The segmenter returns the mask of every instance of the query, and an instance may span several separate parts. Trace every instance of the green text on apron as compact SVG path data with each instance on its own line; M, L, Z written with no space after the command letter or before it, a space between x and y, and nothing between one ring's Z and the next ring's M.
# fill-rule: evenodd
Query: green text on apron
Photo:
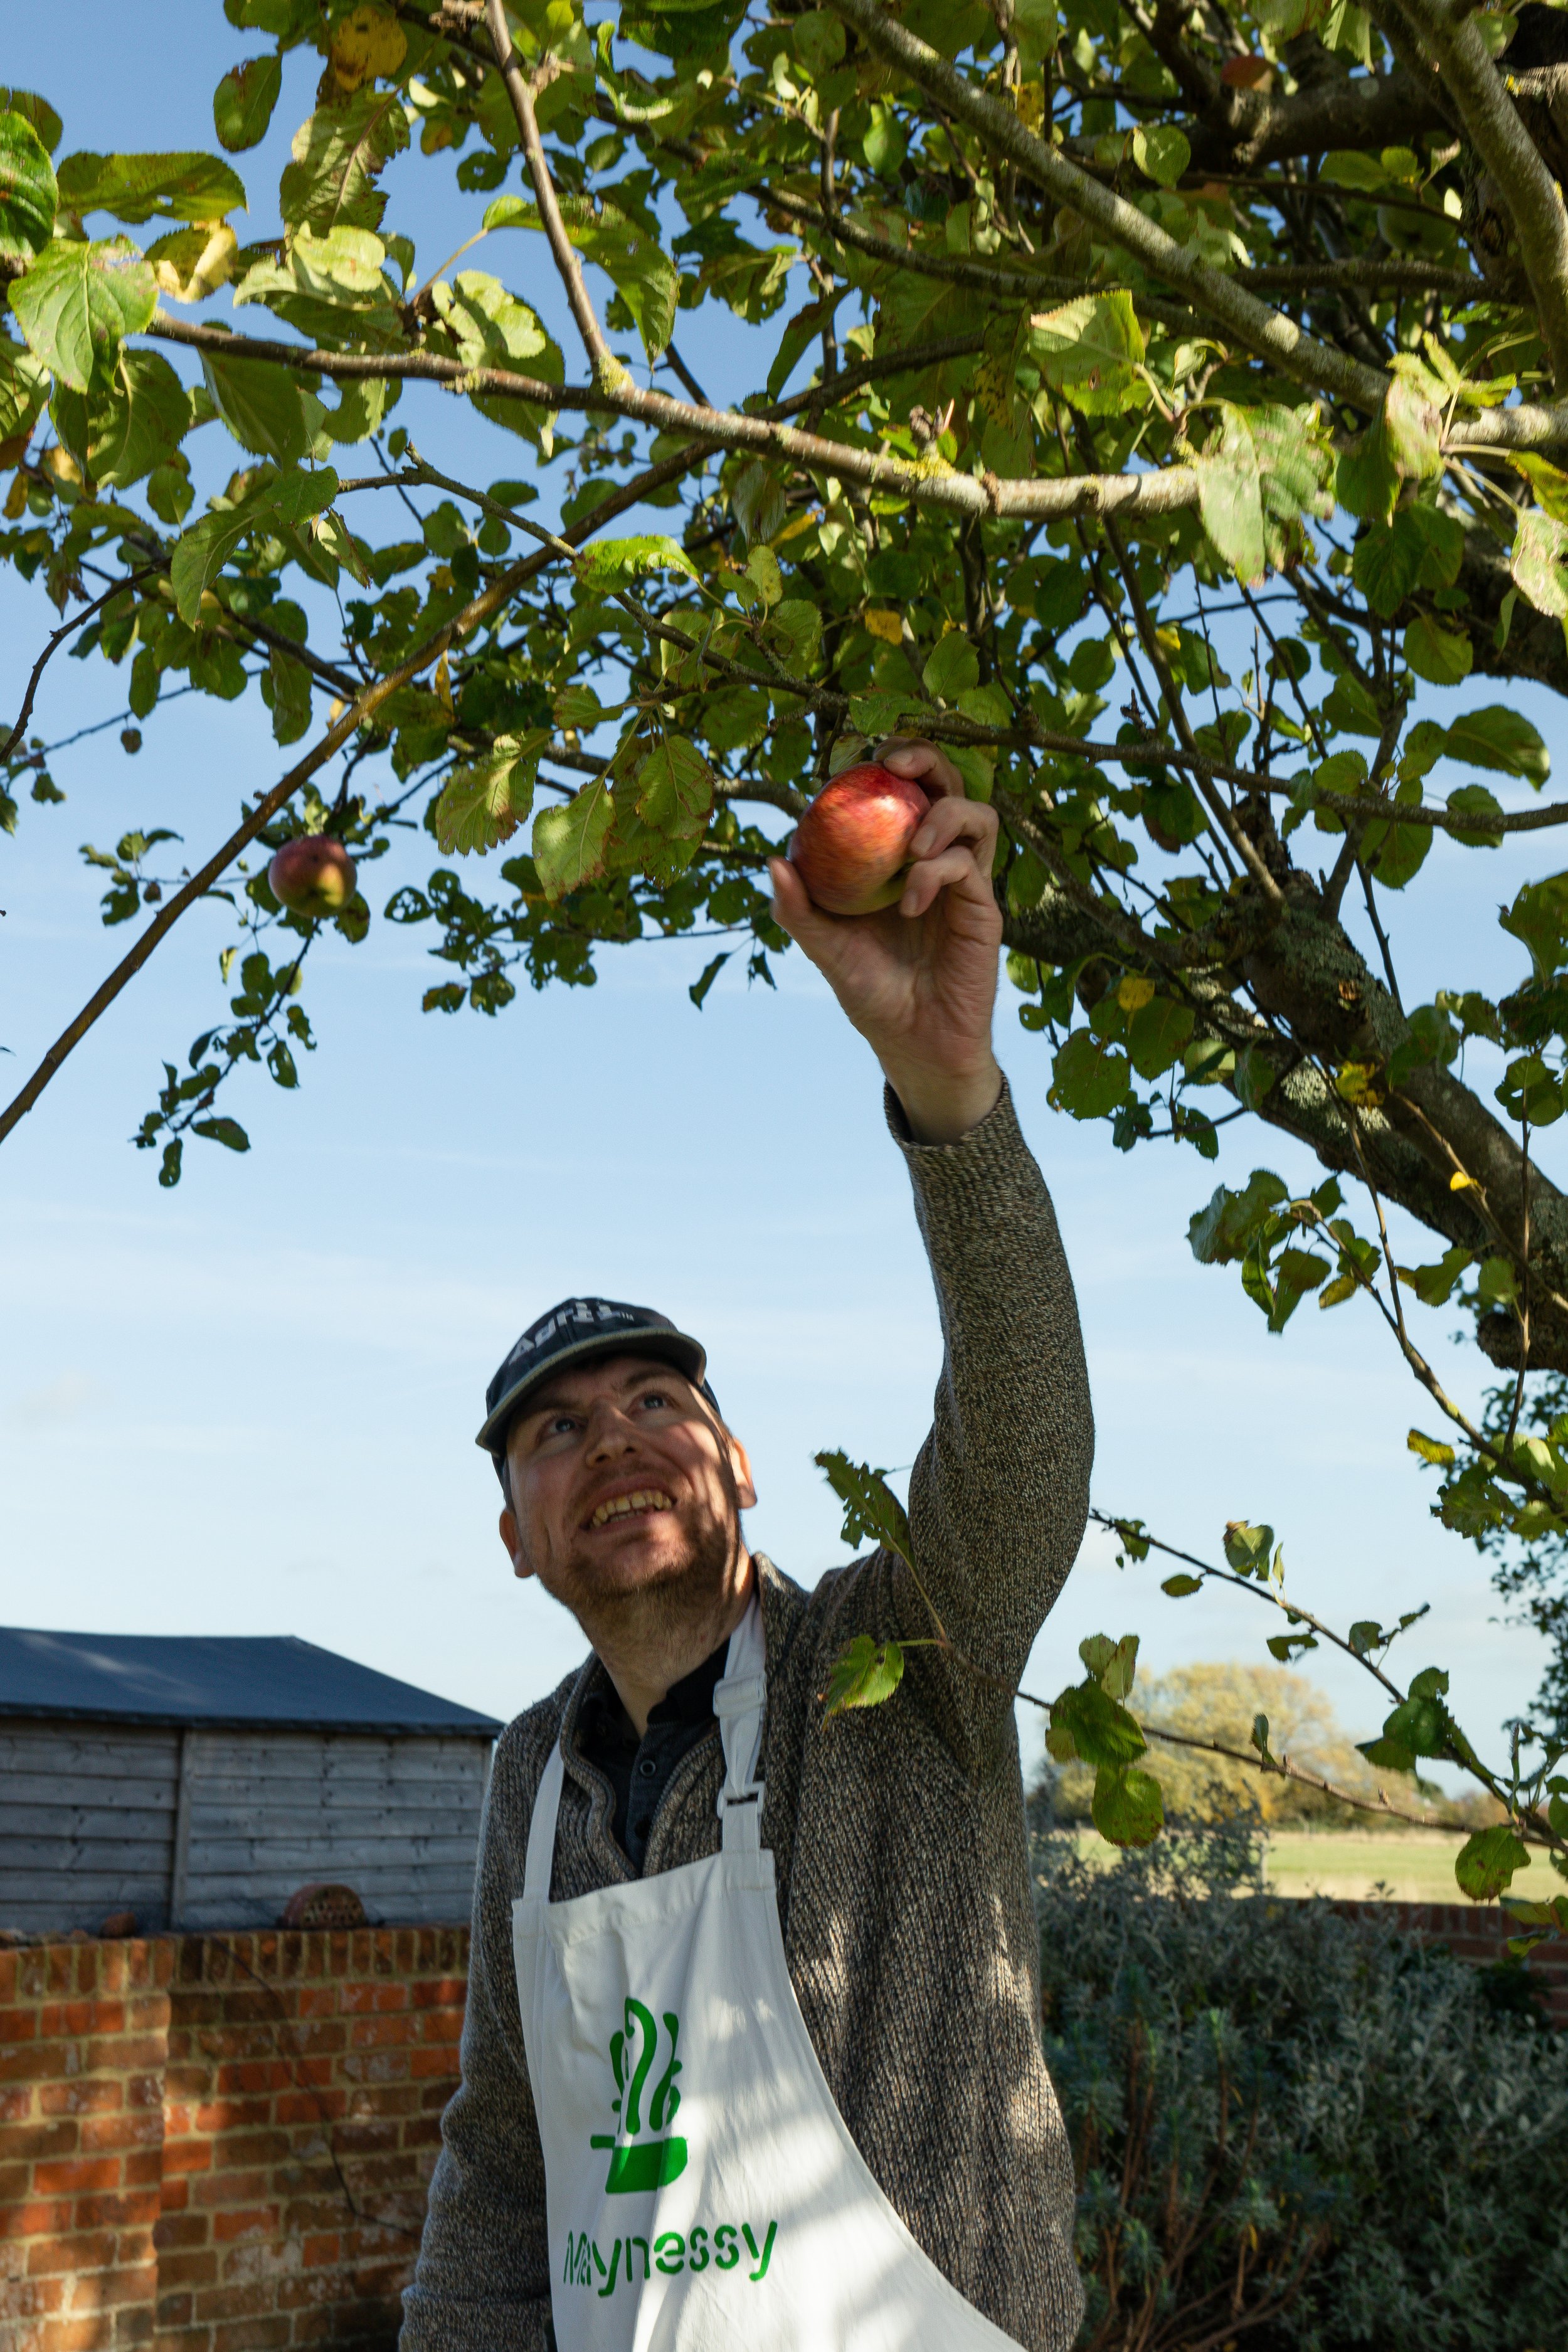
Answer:
M765 1695L762 1622L755 1599L732 1640L714 1699L725 1755L721 1853L669 1872L552 1906L549 1890L563 1764L556 1748L534 1803L522 1895L513 1906L514 1954L523 2033L544 2155L553 2321L559 2352L998 2352L1014 2343L965 2301L922 2252L878 2185L835 2105L793 1992L778 1920L772 1853L760 1846L761 1788L756 1778Z

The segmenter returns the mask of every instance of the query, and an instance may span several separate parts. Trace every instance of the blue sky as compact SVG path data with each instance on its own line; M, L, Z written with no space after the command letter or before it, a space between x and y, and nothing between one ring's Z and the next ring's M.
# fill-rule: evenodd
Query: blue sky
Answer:
M829 1444L889 1465L908 1464L926 1427L940 1348L928 1281L870 1057L798 956L782 960L776 994L725 972L699 1015L685 993L711 948L666 943L604 958L595 989L522 996L499 1021L421 1015L422 937L381 923L357 951L331 938L313 954L309 1001L321 1045L293 1097L256 1084L235 1107L254 1139L247 1158L195 1146L172 1194L128 1141L161 1076L220 1007L215 960L229 931L218 908L190 915L0 1152L0 1621L120 1632L294 1633L505 1717L544 1691L582 1654L577 1629L534 1588L515 1585L495 1534L494 1477L472 1444L486 1378L519 1328L562 1293L586 1288L652 1301L705 1337L724 1408L754 1452L761 1498L749 1536L805 1582L846 1556L812 1452ZM1215 1182L1263 1163L1315 1181L1306 1155L1245 1122L1227 1131L1218 1169L1151 1147L1127 1159L1046 1106L1049 1050L1020 1029L1005 986L997 1034L1025 1128L1054 1190L1079 1291L1100 1427L1095 1497L1211 1556L1227 1517L1268 1517L1281 1533L1296 1596L1335 1621L1434 1603L1407 1665L1448 1664L1459 1713L1483 1738L1534 1688L1537 1645L1503 1624L1476 1556L1435 1526L1404 1433L1431 1415L1363 1306L1300 1313L1283 1339L1269 1337L1230 1272L1196 1266L1184 1233ZM281 765L259 704L191 698L156 714L137 760L100 733L51 762L65 805L24 809L17 838L0 842L0 1084L8 1094L130 940L103 929L77 845L162 821L203 852ZM153 44L146 13L88 0L74 18L68 87L55 26L22 15L7 25L6 75L53 98L71 147L211 146L210 89L247 47L210 0L164 0ZM1154 1565L1121 1572L1092 1536L1036 1652L1030 1686L1049 1695L1076 1675L1083 1634L1141 1630L1150 1664L1263 1654L1266 1612L1247 1600L1164 1601ZM1391 927L1409 1003L1444 984L1500 985L1519 969L1485 914L1549 861L1538 845L1470 854L1441 843ZM397 413L433 457L483 478L522 470L523 446L416 386ZM393 167L391 224L417 226L426 270L475 226L484 203L416 159ZM97 658L51 667L33 724L50 742L119 709L125 679ZM683 357L721 400L758 381L757 343L712 305L679 324ZM296 55L267 146L239 160L261 235L287 139L309 109L310 60ZM7 573L0 582L5 705L11 705L53 617ZM511 237L481 257L543 310L570 355L569 323L538 251ZM1359 1736L1376 1727L1358 1678L1321 1655L1310 1663ZM1414 1308L1424 1340L1463 1392L1469 1360L1444 1344L1454 1318ZM375 903L419 871L417 849L374 869ZM1563 732L1551 698L1509 688L1553 744ZM1443 715L1500 695L1484 687L1442 697ZM216 479L238 461L205 432ZM410 221L398 191L418 183L422 218Z

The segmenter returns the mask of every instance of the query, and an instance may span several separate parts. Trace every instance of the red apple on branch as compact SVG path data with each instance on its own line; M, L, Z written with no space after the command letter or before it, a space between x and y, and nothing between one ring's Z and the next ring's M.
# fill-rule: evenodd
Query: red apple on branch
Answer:
M931 803L921 786L875 761L850 767L830 781L801 816L789 853L815 905L823 911L842 916L861 915L897 904L908 872L910 845Z
M268 882L275 897L287 910L317 920L339 914L355 893L356 867L341 841L324 835L301 836L287 842L276 854L268 866Z

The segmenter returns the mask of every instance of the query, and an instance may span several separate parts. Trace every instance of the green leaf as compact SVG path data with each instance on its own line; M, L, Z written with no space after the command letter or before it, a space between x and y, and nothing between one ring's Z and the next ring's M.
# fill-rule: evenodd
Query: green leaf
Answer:
M1240 410L1222 403L1220 428L1194 462L1199 482L1200 512L1205 530L1216 552L1246 586L1258 583L1265 574L1268 553L1265 539L1261 478L1256 444Z
M595 593L603 594L628 584L639 578L663 572L675 572L700 582L696 568L677 541L666 535L647 534L619 540L592 541L575 559L578 582Z
M1132 142L1134 160L1140 171L1163 188L1173 188L1189 167L1192 151L1186 136L1174 125L1155 125L1135 130Z
M177 612L188 628L197 626L202 594L243 540L254 530L269 529L279 522L297 527L325 509L337 494L338 478L330 467L319 470L270 476L251 489L237 507L210 513L186 530L175 547L170 566Z
M1473 1262L1473 1253L1461 1245L1453 1245L1435 1264L1412 1268L1399 1267L1398 1272L1422 1302L1431 1307L1439 1307L1447 1303L1461 1276ZM1410 1441L1415 1450L1421 1451L1415 1444L1415 1434L1413 1431ZM1454 1458L1452 1449L1444 1449L1449 1461ZM1437 1455L1428 1453L1424 1458L1434 1461Z
M1142 1847L1152 1843L1163 1822L1163 1797L1159 1783L1152 1776L1138 1769L1100 1767L1097 1773L1091 1801L1091 1819L1100 1836L1118 1847Z
M878 1643L868 1633L856 1635L833 1660L825 1694L825 1719L851 1708L879 1706L891 1697L901 1681L905 1664L901 1648L895 1640Z
M191 398L178 377L160 353L121 347L111 379L97 383L88 396L62 388L53 404L57 430L100 487L129 487L171 458L191 422Z
M432 289L432 300L464 364L510 370L554 385L564 382L563 355L531 308L513 295L493 277L479 271L459 272L450 287L439 280ZM475 408L491 421L540 445L551 414L531 403L479 393L473 395Z
M1419 613L1405 630L1403 648L1406 664L1417 676L1437 686L1456 685L1469 674L1473 661L1473 650L1468 635L1442 627L1431 615Z
M1275 1531L1269 1525L1233 1522L1226 1525L1224 1536L1225 1557L1232 1570L1243 1576L1255 1576L1260 1581L1267 1580L1270 1573L1270 1559L1275 1549Z
M279 210L291 231L306 226L320 237L337 226L379 229L387 197L373 184L390 159L408 146L409 132L400 91L366 86L342 104L320 108L294 136L291 163L283 170L279 185Z
M592 199L563 194L559 199L561 213L573 246L588 260L603 268L628 308L650 360L659 356L672 335L679 287L679 272L656 239L605 194L596 214ZM520 196L499 196L485 212L485 230L516 227L538 230L541 226L536 206Z
M953 629L942 637L923 667L922 679L929 694L952 701L960 693L974 688L979 682L979 662L976 649L965 635Z
M1242 1256L1258 1227L1279 1203L1289 1197L1289 1190L1281 1179L1268 1170L1255 1171L1240 1192L1223 1186L1216 1188L1206 1208L1189 1222L1188 1237L1194 1255L1202 1264L1223 1264Z
M1536 509L1525 512L1520 519L1510 559L1510 573L1517 586L1537 610L1555 618L1568 615L1568 525Z
M1530 950L1537 980L1547 981L1564 961L1565 941L1568 938L1568 872L1521 887L1511 906L1499 917L1500 928L1525 944Z
M1129 293L1088 295L1030 320L1026 347L1047 384L1086 415L1110 415L1147 403L1148 390L1139 372L1145 356L1145 341Z
M60 239L48 246L10 290L10 304L32 349L57 378L79 392L87 392L95 369L107 373L115 362L122 336L142 331L151 321L157 302L153 269L130 239L116 238L94 243Z
M1525 778L1538 789L1544 784L1550 773L1550 755L1542 736L1527 719L1506 706L1490 706L1464 713L1446 729L1442 751L1453 759Z
M603 776L585 786L564 805L540 809L534 818L531 849L546 897L552 903L604 873L605 849L615 813L608 781Z
M1158 995L1133 1013L1128 1027L1128 1045L1133 1069L1147 1081L1155 1080L1172 1067L1182 1054L1192 1034L1194 1017L1192 1008Z
M1145 1752L1146 1741L1134 1718L1121 1704L1112 1698L1092 1676L1063 1691L1050 1706L1051 1727L1068 1734L1079 1757L1091 1765L1125 1766Z
M1163 1580L1161 1590L1170 1597L1187 1597L1202 1589L1204 1579L1183 1572L1179 1572Z
M549 730L539 729L520 736L501 736L481 759L454 770L436 803L433 822L438 845L445 854L485 853L509 838L531 813L539 754L550 740Z
M713 804L714 772L691 743L678 738L666 738L647 753L637 767L633 781L637 815L652 829L670 838L700 839Z
M51 238L58 199L56 177L47 150L33 124L18 112L9 110L0 115L0 260L25 261L47 247Z
M28 433L48 399L50 387L49 372L33 352L0 334L0 441Z
M263 362L205 350L201 359L207 389L216 413L242 446L281 466L296 465L304 455L310 437L300 391L286 371Z
M217 85L213 100L215 128L221 146L228 152L247 151L258 144L267 132L281 86L281 58L274 52L247 59L229 69Z
M192 1131L199 1137L215 1141L234 1151L243 1153L249 1150L249 1139L244 1129L232 1118L216 1117L195 1121Z
M1109 1637L1099 1633L1079 1643L1079 1655L1090 1675L1113 1700L1125 1700L1134 1680L1139 1641L1137 1634L1125 1635L1113 1643Z
M866 1465L854 1463L840 1451L820 1451L814 1458L845 1508L840 1539L853 1546L868 1539L894 1551L912 1565L911 1539L907 1516L901 1504L886 1483L885 1474Z
M1126 1055L1117 1050L1107 1050L1088 1029L1074 1030L1054 1058L1050 1099L1079 1120L1105 1116L1125 1098L1131 1087L1131 1068Z
M707 996L723 966L729 961L734 950L725 950L715 956L705 967L698 981L689 987L688 994L694 1006L700 1011Z
M1473 1902L1493 1901L1508 1888L1514 1874L1531 1860L1524 1843L1506 1822L1474 1833L1465 1843L1455 1862L1455 1877L1460 1888Z
M862 152L867 165L877 176L891 180L897 178L907 152L907 137L895 110L890 106L874 103L869 111L869 122L862 142Z
M237 173L218 158L197 152L100 155L85 152L66 158L58 170L60 205L80 215L101 210L132 226L155 219L186 222L216 222L247 205L247 193Z
M1450 838L1464 845L1493 847L1500 844L1502 835L1496 822L1502 814L1500 804L1489 791L1477 782L1456 789L1447 796L1446 807L1452 815L1469 818L1474 822L1452 829Z
M768 619L768 633L787 672L797 677L808 676L816 668L822 636L822 613L816 604L801 598L786 598L774 607Z

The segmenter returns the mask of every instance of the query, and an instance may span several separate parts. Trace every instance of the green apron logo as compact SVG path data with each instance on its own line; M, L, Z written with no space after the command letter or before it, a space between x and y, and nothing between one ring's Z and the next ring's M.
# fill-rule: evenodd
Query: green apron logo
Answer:
M617 2095L610 2104L622 2121L616 2133L591 2136L590 2146L611 2150L605 2193L634 2193L658 2189L676 2180L685 2169L688 2158L687 2141L667 2134L680 2103L675 2078L682 2070L677 2053L680 2021L674 2012L664 2012L663 2024L668 2039L668 2059L648 2099L645 2134L642 2101L659 2056L659 2028L651 2011L629 1995L625 2003L625 2027L610 2037L610 2063Z

